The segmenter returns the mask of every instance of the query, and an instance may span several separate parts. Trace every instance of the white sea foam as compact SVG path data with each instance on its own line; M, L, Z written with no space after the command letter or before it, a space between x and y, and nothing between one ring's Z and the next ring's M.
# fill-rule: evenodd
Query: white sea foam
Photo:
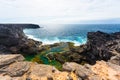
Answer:
M79 45L87 43L86 42L86 40L82 40L81 44L79 41L66 39L60 39L56 37L55 36L52 40L45 38L46 39L41 39L37 38L32 35L28 35L26 36L30 39L33 39L37 41L42 41L43 43L43 45L52 44L62 42L73 42L75 46L79 46Z
M33 39L37 41L41 41L40 40L39 38L36 38L32 35L27 35L28 39Z

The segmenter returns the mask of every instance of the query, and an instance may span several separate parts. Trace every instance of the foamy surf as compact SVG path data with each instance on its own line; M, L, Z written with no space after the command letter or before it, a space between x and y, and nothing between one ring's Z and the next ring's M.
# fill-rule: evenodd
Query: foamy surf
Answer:
M70 42L74 43L74 46L79 46L86 43L86 40L82 40L82 43L79 42L74 40L61 39L60 39L56 37L55 36L52 40L46 39L48 38L42 39L37 38L32 35L27 35L28 38L31 39L38 41L40 41L44 44L42 45L48 45L56 43L65 42Z
M93 32L100 31L109 33L118 32L120 31L120 29L119 25L103 24L104 25L94 24L95 25L91 24L84 25L76 24L71 24L67 25L63 24L64 25L46 25L41 27L45 27L44 28L34 29L25 29L24 32L28 37L29 38L31 38L38 41L42 41L44 45L45 44L52 44L62 42L72 42L76 45L74 46L80 46L78 45L85 44L87 41L87 33L89 32Z

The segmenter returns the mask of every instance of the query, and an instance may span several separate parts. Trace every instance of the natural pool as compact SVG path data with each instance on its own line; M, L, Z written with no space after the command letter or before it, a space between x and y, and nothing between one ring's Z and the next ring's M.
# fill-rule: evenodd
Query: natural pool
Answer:
M25 56L26 60L29 61L40 63L45 64L52 65L59 69L60 71L62 68L62 63L61 63L55 59L51 59L47 56L55 54L61 54L61 53L69 51L69 44L67 43L62 42L58 44L52 47L51 47L48 45L44 46L48 49L42 51L36 55L31 55Z

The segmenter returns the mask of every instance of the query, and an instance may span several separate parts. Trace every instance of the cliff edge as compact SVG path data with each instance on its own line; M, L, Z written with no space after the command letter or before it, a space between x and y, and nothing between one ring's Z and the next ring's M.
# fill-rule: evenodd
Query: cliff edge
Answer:
M8 54L10 55L0 55L0 80L120 80L120 66L113 64L109 62L101 61L97 61L97 63L96 64L92 66L88 64L87 64L83 66L73 62L67 62L64 64L63 65L63 71L60 71L58 70L54 67L49 65L39 64L31 62L24 61L24 57L20 54L16 54L12 55Z
M22 53L26 53L26 54L29 53L29 52L34 53L30 48L31 48L31 47L35 49L37 48L40 43L41 45L41 42L38 42L31 39L28 39L25 35L23 31L23 29L28 28L34 28L32 29L36 28L40 28L39 25L31 24L0 24L0 54L5 53L17 53L21 52ZM27 49L26 51L24 50L25 48ZM31 45L28 44L31 43ZM30 49L32 51L29 51ZM28 49L28 51L27 53L27 51Z

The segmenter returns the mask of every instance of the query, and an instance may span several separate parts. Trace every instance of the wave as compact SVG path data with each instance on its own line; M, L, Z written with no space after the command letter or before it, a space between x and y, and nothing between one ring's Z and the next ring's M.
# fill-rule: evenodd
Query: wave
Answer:
M53 37L52 39L46 38L42 39L34 37L36 36L31 35L27 35L27 36L29 39L33 39L37 41L42 41L43 45L54 44L54 43L65 42L73 42L74 44L74 46L78 46L82 44L85 44L87 40L84 38L78 37L77 40L72 40L68 38L62 39L57 38L59 37Z

